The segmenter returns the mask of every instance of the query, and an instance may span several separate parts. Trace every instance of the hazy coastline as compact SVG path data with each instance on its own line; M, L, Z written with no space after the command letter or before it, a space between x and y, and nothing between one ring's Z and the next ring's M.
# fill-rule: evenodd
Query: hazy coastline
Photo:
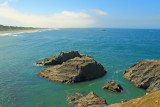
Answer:
M32 29L20 30L12 30L0 31L0 34L12 33L16 33L29 32L34 32L39 31L50 30L46 28L42 29Z

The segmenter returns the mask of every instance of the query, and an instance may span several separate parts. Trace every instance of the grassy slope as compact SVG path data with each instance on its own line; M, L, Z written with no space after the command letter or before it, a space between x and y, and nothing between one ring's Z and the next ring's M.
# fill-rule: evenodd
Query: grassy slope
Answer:
M140 98L133 99L123 103L119 103L110 105L109 107L160 107L160 91L155 91L157 92L150 93Z

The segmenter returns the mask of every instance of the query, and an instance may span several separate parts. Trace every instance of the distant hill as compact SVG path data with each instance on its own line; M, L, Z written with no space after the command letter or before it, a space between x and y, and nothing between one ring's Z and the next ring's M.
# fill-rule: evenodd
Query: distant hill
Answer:
M0 31L10 31L23 30L29 30L36 29L40 29L40 28L26 27L22 27L12 26L8 26L0 25Z

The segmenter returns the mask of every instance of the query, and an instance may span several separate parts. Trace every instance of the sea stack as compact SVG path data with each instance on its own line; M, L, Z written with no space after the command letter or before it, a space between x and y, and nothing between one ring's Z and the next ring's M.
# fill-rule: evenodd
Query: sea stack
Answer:
M124 76L123 77L128 80L130 81L137 87L145 89L148 92L152 92L160 90L160 60L147 60L143 61L140 61L129 68L124 72Z
M37 74L41 76L42 77L44 77L50 80L63 83L70 84L79 82L92 80L100 77L104 76L107 72L103 66L99 63L95 61L93 57L77 53L79 52L77 51L68 51L70 52L63 53L61 52L59 56L55 56L48 60L50 62L59 62L57 63L51 63L55 66L48 67ZM43 65L46 65L44 60ZM52 60L56 58L56 61L54 60L55 61ZM61 62L62 64L58 63Z

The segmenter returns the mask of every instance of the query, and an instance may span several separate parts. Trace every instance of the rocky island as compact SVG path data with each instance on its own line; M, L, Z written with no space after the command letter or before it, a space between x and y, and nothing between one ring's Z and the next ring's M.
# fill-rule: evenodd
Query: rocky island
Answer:
M147 60L143 61L140 61L129 68L124 72L124 76L123 77L128 80L130 81L137 87L145 89L148 92L152 92L160 90L160 60Z
M95 61L93 57L82 54L79 54L78 51L71 51L67 52L61 52L60 55L52 57L53 58L47 58L45 59L41 62L37 62L37 64L48 65L55 65L50 67L49 67L45 69L38 73L41 77L44 77L50 80L63 83L70 84L79 82L83 81L87 81L91 80L104 76L107 72L103 66L99 63Z

